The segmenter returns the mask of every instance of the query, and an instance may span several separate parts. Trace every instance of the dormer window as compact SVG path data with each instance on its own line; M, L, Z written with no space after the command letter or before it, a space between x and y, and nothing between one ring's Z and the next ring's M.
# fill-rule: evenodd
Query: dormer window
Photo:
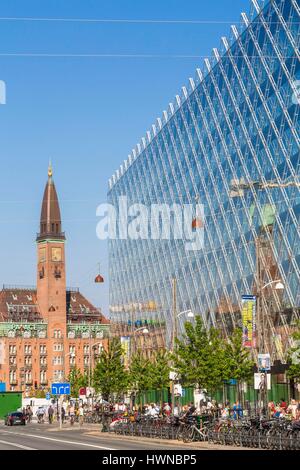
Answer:
M18 296L14 294L12 294L13 300L16 301L18 300Z

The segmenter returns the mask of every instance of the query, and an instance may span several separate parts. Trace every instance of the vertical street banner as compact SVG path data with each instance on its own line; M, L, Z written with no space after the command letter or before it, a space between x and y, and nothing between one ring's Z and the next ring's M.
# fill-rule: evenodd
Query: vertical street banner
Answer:
M130 337L121 337L121 344L123 355L124 367L127 369L129 367L130 353Z
M256 348L256 296L244 295L242 298L242 315L243 337L243 343L244 347L251 348Z

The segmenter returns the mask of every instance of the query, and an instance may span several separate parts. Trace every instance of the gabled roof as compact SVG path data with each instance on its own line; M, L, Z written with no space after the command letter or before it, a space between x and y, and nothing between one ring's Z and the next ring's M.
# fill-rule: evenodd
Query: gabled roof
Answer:
M37 294L35 288L2 286L4 287L0 292L0 321L28 321L33 322L42 320L42 318L37 301ZM100 309L95 307L80 293L79 289L66 289L66 296L67 305L66 316L66 320L82 322L87 321L98 322L106 324L110 322L105 318Z

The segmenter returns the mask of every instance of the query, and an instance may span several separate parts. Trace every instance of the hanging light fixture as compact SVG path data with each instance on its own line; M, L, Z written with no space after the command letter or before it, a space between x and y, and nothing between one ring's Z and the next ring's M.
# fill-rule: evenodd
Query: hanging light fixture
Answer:
M100 273L100 263L98 263L98 266L99 274L95 277L95 281L93 282L98 283L104 283L104 279L102 275Z

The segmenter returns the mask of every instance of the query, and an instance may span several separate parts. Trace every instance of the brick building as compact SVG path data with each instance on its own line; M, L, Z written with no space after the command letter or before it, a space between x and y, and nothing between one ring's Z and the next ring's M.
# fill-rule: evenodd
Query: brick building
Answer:
M89 374L94 366L97 356L106 345L109 332L109 323L99 309L95 308L77 289L66 287L65 235L62 228L59 204L50 166L48 172L48 179L43 198L40 223L40 230L37 236L37 287L3 286L0 296L0 381L5 382L7 391L19 390L26 392L33 388L47 389L53 381L64 380L74 366Z

